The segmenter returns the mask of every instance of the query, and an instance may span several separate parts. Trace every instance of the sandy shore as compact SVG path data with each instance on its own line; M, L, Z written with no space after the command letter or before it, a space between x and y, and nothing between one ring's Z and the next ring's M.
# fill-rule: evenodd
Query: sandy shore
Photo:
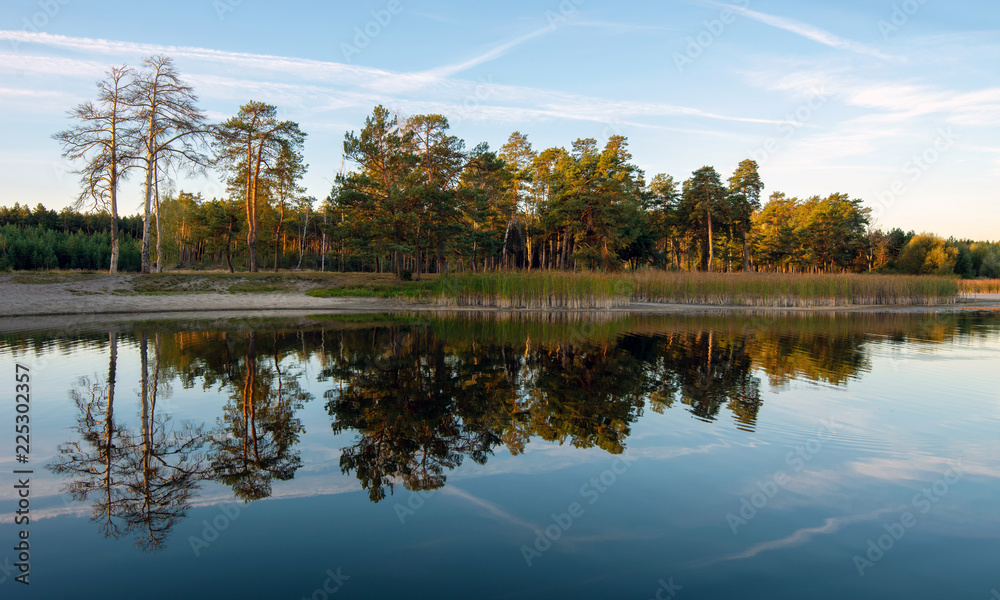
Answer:
M38 284L17 283L11 275L2 275L0 279L0 320L5 323L0 329L22 328L41 317L64 317L67 322L80 321L69 317L96 316L147 317L202 313L204 317L252 316L356 312L399 312L456 310L437 306L371 298L316 298L308 296L302 290L278 293L258 293L236 294L225 292L178 293L142 295L132 292L132 276L101 276L81 281ZM805 310L837 311L948 312L971 310L1000 310L1000 294L982 294L964 299L961 304L945 306L885 307L843 307ZM636 303L613 311L648 313L694 313L747 310L743 307ZM49 324L64 320L45 318Z
M403 303L370 298L321 299L308 296L303 292L234 294L225 292L172 293L164 294L133 294L131 282L134 276L103 276L89 280L46 284L25 284L14 282L12 276L0 276L0 318L17 317L83 315L211 312L363 310L368 311L384 311L399 310Z

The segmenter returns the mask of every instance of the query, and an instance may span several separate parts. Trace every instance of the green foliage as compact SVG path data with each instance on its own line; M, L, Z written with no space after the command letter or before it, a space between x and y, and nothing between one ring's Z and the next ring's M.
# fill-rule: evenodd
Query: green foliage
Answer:
M218 168L227 175L230 197L209 200L196 193L170 193L160 203L156 230L160 265L257 270L258 265L357 272L394 273L399 280L421 280L423 274L480 273L515 269L547 272L635 272L648 269L726 272L956 274L964 278L1000 277L1000 245L942 239L895 229L886 232L870 228L870 210L843 193L792 199L777 191L761 206L764 183L754 160L742 160L726 182L713 166L701 167L683 183L661 173L646 183L645 173L635 165L625 137L613 136L601 147L594 138L577 139L571 146L534 150L526 135L515 131L497 153L483 143L469 150L464 141L451 134L448 118L436 113L400 118L378 105L359 131L345 134L344 155L351 168L337 177L329 197L314 211L314 199L304 198L298 182L306 168L301 150L305 135L294 122L279 120L276 106L250 101L234 116L214 129ZM91 268L106 262L101 235L111 232L111 216L15 206L0 209L0 226L16 226L21 232L0 240L0 269ZM121 269L134 269L134 240L142 237L143 219L124 216L116 229L122 233Z
M775 192L756 220L754 234L758 260L767 270L809 272L845 272L864 269L863 258L868 242L867 228L870 211L862 206L860 201L851 199L843 194L833 194L826 198L812 197L804 201Z
M45 228L38 225L23 228L12 225L2 225L0 229L0 267L15 270L37 270L68 269L107 270L110 264L111 248L111 237L109 233L66 233ZM139 240L128 235L120 238L121 249L119 271L138 271L141 265L141 245Z
M218 156L217 162L229 176L228 185L233 197L241 199L246 210L246 236L249 258L249 271L258 271L258 228L260 221L258 210L277 202L279 209L279 219L275 231L275 255L280 254L281 219L284 213L284 203L300 191L297 184L307 167L302 161L302 149L306 135L295 122L278 120L278 107L260 102L252 101L241 106L238 114L219 125L215 131L215 144Z
M935 274L942 275L954 273L958 255L958 250L948 245L944 239L929 233L924 233L913 237L901 253L898 263L900 270L909 274Z

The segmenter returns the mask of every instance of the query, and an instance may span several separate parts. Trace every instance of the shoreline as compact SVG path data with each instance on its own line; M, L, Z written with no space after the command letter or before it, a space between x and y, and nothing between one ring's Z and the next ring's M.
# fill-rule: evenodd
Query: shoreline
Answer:
M10 275L0 276L0 297L6 301L0 306L0 330L19 330L45 326L73 326L81 321L126 320L146 320L154 318L178 318L184 315L197 315L201 318L246 318L272 316L300 316L312 314L453 312L485 313L496 312L559 313L679 314L760 313L930 313L980 311L1000 311L1000 294L981 294L960 299L958 303L934 305L898 305L794 307L688 304L633 303L623 307L578 309L520 309L485 307L466 307L413 303L400 300L361 297L317 298L305 295L306 290L256 293L225 293L214 291L161 294L136 294L131 291L130 279L100 277L86 280L49 283L17 283Z

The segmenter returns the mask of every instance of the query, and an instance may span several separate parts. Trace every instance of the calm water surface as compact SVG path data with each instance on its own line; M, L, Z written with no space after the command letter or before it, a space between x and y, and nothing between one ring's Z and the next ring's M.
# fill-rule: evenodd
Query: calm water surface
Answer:
M61 332L25 330L6 322L0 340L1 429L13 432L15 364L31 368L30 463L17 463L14 435L5 432L0 453L0 588L4 598L315 598L564 598L661 599L943 598L992 600L1000 587L1000 317L968 315L797 315L786 316L672 317L583 317L358 315L251 321L174 321L88 325ZM17 583L18 493L15 469L30 469L30 587Z

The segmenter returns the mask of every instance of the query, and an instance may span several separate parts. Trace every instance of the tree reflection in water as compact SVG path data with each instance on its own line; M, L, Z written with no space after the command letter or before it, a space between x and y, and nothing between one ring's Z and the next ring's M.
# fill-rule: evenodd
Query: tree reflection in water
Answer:
M161 385L157 377L159 352L154 353L154 376L150 379L148 364L148 336L143 332L139 341L141 362L140 425L138 431L115 422L115 393L117 381L118 339L113 332L109 337L109 372L105 382L92 382L83 378L70 394L78 410L77 428L80 440L60 445L58 456L49 467L53 472L72 478L65 490L76 500L83 502L93 497L92 519L99 523L106 537L135 536L137 546L150 551L161 550L171 528L185 517L198 484L208 473L197 452L205 442L204 428L187 423L174 428L171 417L158 414L156 404Z
M258 334L252 331L244 334L243 359L227 363L227 372L231 393L229 401L223 408L223 416L211 436L211 458L212 472L217 480L232 487L235 496L245 501L251 501L269 497L272 491L271 483L273 479L283 481L290 480L301 465L301 459L295 446L303 429L302 424L295 414L311 396L301 389L297 373L283 373L277 344L272 345L273 355L270 361L258 355L257 342Z
M302 462L295 447L302 425L294 414L309 397L300 386L297 372L283 372L276 345L272 357L258 357L255 332L246 333L243 343L234 345L241 359L230 361L215 380L231 393L215 430L188 421L175 426L172 418L157 411L157 399L167 385L163 378L162 347L177 341L167 334L155 333L152 369L149 364L149 333L137 332L140 363L139 427L124 427L115 417L118 370L118 335L108 335L109 372L105 380L93 382L83 378L70 393L78 412L76 430L80 439L60 445L58 457L48 466L51 471L71 479L64 490L79 502L93 501L90 511L106 537L134 536L138 547L151 551L161 550L171 528L184 518L202 481L215 480L231 486L236 497L249 501L271 496L271 479L290 480ZM218 357L218 345L207 345L208 356Z
M957 316L817 316L629 317L592 321L565 316L417 317L371 315L321 321L257 323L252 327L215 329L170 325L66 341L43 333L36 338L0 338L0 347L43 348L54 340L73 349L83 344L108 350L107 377L81 380L69 393L77 409L76 439L62 444L49 469L69 479L64 489L78 502L91 502L92 517L108 537L133 536L142 550L161 550L172 528L185 517L203 481L215 481L230 487L234 496L248 502L271 496L274 481L291 480L303 463L297 446L304 427L298 413L312 397L302 384L306 361L317 361L333 433L351 433L339 459L342 472L355 475L374 503L382 500L399 484L412 491L444 487L448 474L469 459L482 465L501 447L516 456L524 452L532 439L622 454L633 427L647 406L656 413L681 405L699 420L713 421L728 413L740 430L753 431L763 401L762 378L777 390L796 378L840 386L870 370L869 347L874 340L937 344L959 337L995 334L995 322ZM226 398L214 427L192 422L175 423L158 402L170 394L171 384L217 391ZM128 421L132 410L117 406L119 344L138 352L140 365L137 423Z
M399 482L408 490L436 489L444 485L447 472L460 466L466 457L481 465L502 444L514 455L523 452L531 437L581 448L599 447L612 454L623 453L633 423L641 416L647 398L659 412L679 399L701 419L715 419L723 405L729 408L742 428L752 429L761 403L760 380L753 376L744 340L718 337L710 331L668 336L612 336L603 340L533 341L530 336L514 339L440 337L430 326L391 325L338 333L338 351L320 377L337 382L326 394L334 432L357 431L357 441L343 450L340 463L343 473L354 472L373 501L381 501Z

